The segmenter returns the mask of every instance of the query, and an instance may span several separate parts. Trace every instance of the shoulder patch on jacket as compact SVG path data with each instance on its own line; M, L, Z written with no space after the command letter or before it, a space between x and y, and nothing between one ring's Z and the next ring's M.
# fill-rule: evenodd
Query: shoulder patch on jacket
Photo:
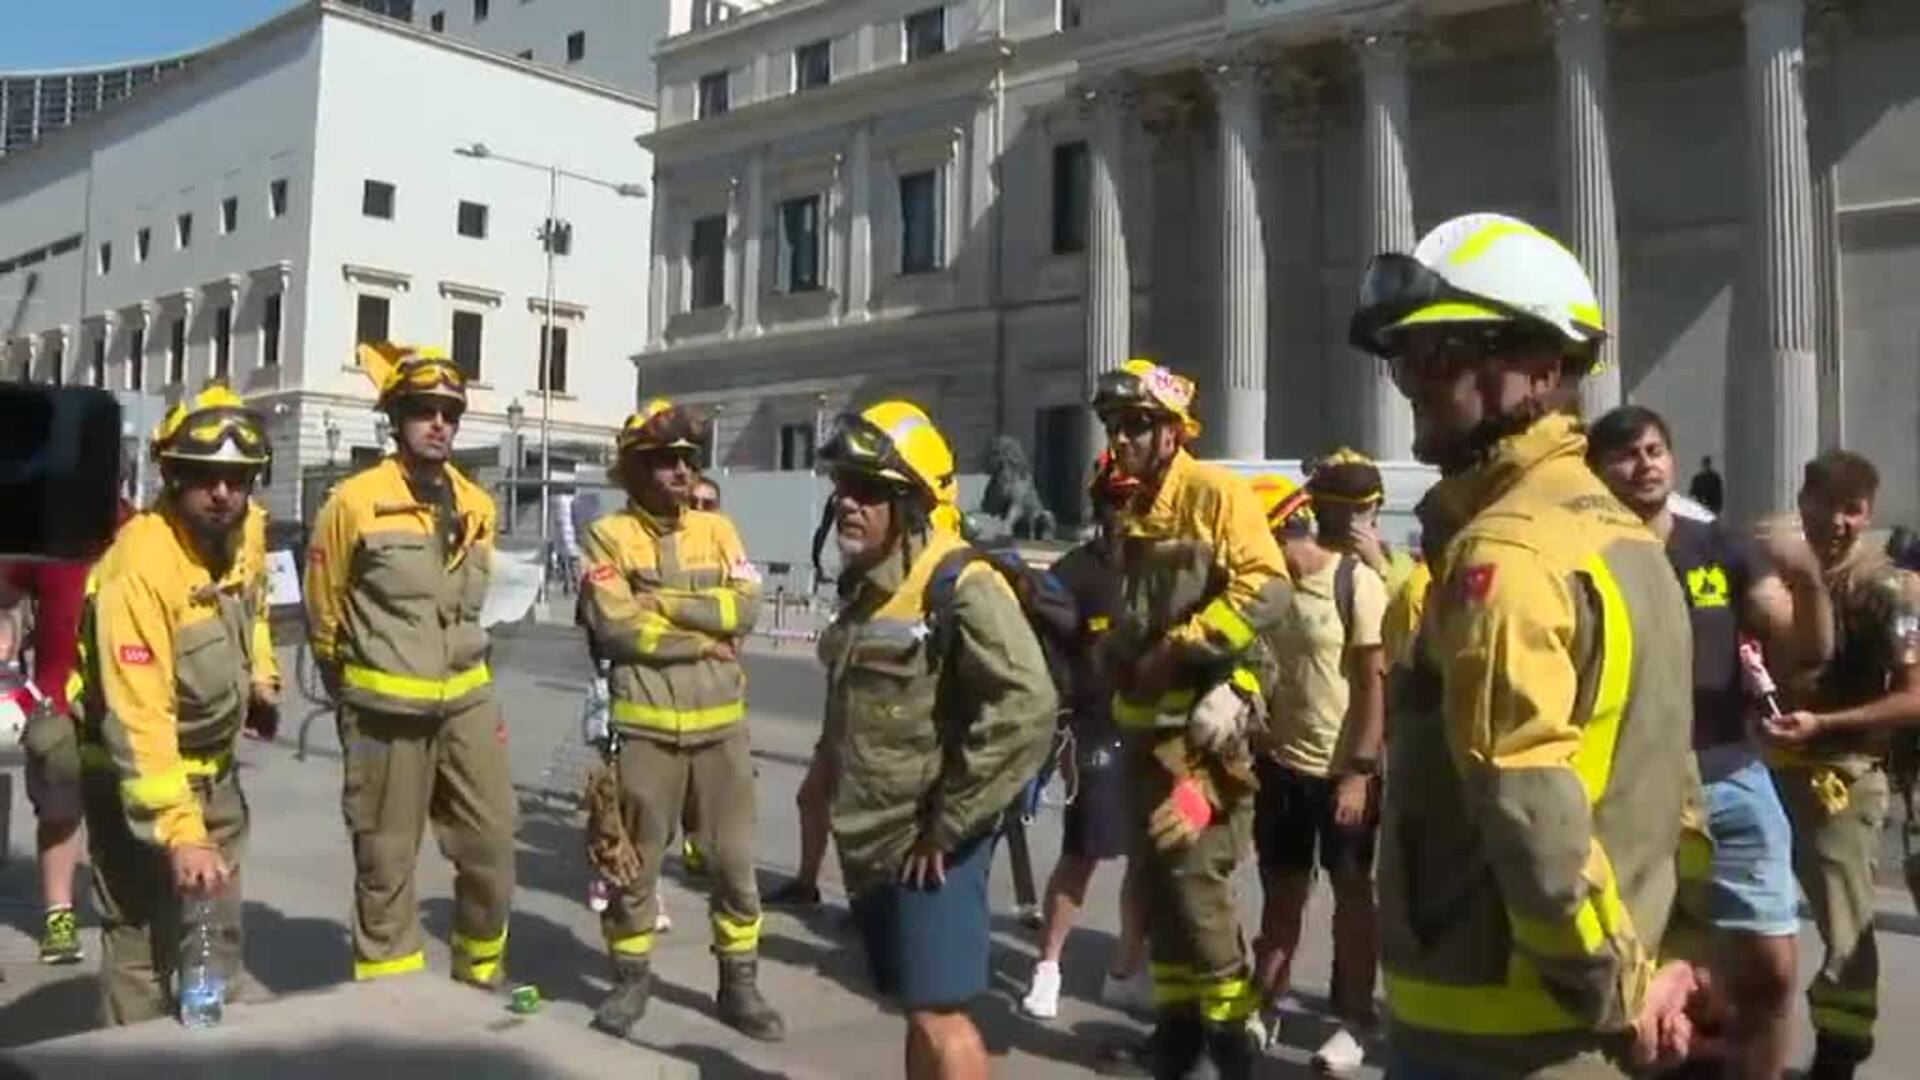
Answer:
M610 580L617 576L617 569L611 564L602 563L594 566L589 570L587 576L589 581L597 583Z
M133 666L150 666L154 661L154 655L151 649L145 645L135 644L124 644L119 647L118 654L121 663Z
M1459 592L1463 600L1472 603L1484 603L1489 597L1494 587L1497 567L1492 562L1465 567L1460 574Z

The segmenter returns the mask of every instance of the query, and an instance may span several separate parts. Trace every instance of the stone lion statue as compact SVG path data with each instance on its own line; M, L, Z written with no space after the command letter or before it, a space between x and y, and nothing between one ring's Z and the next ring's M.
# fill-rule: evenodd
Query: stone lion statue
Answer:
M970 531L981 539L1049 540L1055 536L1056 520L1041 500L1025 455L1018 440L1002 435L993 441L986 455L987 488L975 513L969 516Z

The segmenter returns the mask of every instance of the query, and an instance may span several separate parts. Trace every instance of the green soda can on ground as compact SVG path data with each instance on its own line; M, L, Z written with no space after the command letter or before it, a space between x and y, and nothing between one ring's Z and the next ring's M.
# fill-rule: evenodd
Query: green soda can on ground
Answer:
M542 1005L541 994L536 985L520 985L512 990L508 1009L515 1014L527 1015L538 1012Z

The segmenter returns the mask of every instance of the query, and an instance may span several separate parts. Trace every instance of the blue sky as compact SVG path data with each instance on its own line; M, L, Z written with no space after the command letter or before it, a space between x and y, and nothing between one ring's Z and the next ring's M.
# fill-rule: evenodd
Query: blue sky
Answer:
M0 71L92 65L173 54L221 40L294 5L299 0L0 0Z

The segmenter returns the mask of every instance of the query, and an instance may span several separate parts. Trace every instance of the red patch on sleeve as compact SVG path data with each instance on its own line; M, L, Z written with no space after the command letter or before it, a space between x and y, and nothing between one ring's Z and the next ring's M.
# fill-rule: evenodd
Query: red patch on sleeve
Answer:
M154 658L152 650L147 646L135 644L124 644L119 647L118 653L120 662L127 665L144 666L150 666L153 662Z
M597 583L610 580L617 576L617 570L610 564L600 564L591 568L587 574L588 581Z
M1465 568L1461 575L1461 591L1464 598L1470 602L1485 602L1493 589L1496 573L1496 566L1492 564L1483 564Z
M308 560L311 565L324 565L327 560L325 550L317 547L309 549Z

